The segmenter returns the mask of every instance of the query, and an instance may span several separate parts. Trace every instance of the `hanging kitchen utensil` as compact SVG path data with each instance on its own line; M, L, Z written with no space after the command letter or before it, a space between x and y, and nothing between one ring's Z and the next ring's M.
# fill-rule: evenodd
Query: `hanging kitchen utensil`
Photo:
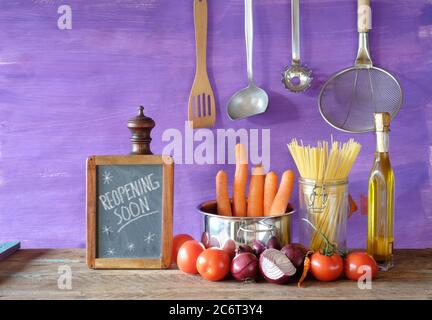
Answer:
M292 65L286 67L282 75L283 76L282 81L287 89L293 92L301 92L309 88L313 79L312 75L312 71L305 65L301 65L300 56L300 27L299 0L291 0L292 30Z
M379 112L388 112L392 118L399 112L403 99L403 95L401 87L395 77L385 70L373 66L369 51L369 31L371 28L371 15L370 0L358 0L358 22L359 44L357 57L354 66L339 72L334 75L326 82L321 90L318 101L320 113L327 122L334 127L343 131L357 133L374 131L374 113Z
M206 59L207 31L208 19L208 9L207 0L194 0L194 18L196 45L196 71L194 80L189 99L188 112L188 119L192 128L201 128L213 126L216 120L216 113L215 98L209 79L207 72Z
M230 100L227 108L229 117L233 120L245 118L265 112L268 106L268 96L265 91L254 84L253 75L253 0L245 0L245 34L246 42L247 64L248 86L235 93Z

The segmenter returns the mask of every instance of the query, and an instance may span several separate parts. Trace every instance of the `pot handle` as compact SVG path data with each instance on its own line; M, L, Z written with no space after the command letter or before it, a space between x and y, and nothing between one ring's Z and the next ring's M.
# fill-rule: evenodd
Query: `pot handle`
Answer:
M260 230L252 229L248 229L242 226L240 226L237 232L237 234L241 231L245 233L257 233L266 232L270 232L273 234L274 234L275 228L275 226L266 224L265 222L261 221L256 223L265 226L266 228Z

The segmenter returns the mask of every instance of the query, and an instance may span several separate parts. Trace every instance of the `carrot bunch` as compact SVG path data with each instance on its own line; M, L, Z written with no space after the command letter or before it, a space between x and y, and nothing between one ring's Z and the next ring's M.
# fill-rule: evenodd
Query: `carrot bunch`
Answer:
M228 178L226 172L221 169L216 176L216 188L217 210L218 214L226 216L250 217L271 216L281 215L285 213L293 190L295 177L293 170L288 170L283 173L279 187L278 186L278 175L274 172L270 172L266 174L263 167L260 164L252 169L252 174L250 178L248 195L246 191L248 176L248 160L246 150L243 144L236 144L235 149L236 168L233 185L232 205L229 197L228 186Z

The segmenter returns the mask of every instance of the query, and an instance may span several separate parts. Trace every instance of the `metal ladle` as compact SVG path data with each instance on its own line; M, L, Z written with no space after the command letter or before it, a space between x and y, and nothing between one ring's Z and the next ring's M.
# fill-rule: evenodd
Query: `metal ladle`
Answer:
M309 88L313 79L312 75L312 71L304 65L301 65L300 58L300 25L299 21L300 17L299 12L299 0L292 0L291 3L292 25L292 65L286 67L282 75L283 76L282 81L287 89L293 92L301 92Z
M245 0L245 32L246 44L247 64L248 86L235 93L228 102L228 115L233 120L245 118L265 112L268 106L268 96L265 91L254 84L253 77L253 0Z

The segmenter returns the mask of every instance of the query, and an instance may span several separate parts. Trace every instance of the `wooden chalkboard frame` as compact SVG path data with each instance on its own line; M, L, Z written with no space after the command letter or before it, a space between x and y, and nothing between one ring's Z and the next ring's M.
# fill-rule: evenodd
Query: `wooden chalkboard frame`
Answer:
M173 195L174 161L170 156L160 155L130 155L128 156L92 156L87 159L87 237L86 258L87 264L90 268L97 269L168 269L171 263L172 241L173 213ZM102 165L157 165L162 164L163 176L162 205L162 255L160 259L132 258L96 258L97 244L97 166Z

